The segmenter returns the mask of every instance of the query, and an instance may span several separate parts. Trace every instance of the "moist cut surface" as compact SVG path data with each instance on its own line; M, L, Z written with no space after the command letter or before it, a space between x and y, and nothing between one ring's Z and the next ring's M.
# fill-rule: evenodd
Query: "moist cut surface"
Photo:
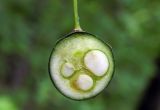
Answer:
M76 100L80 100L90 98L97 95L100 92L106 87L111 79L114 69L114 64L113 57L111 49L108 45L101 41L96 38L92 35L87 33L81 32L77 32L71 34L63 40L59 41L54 49L50 58L49 68L51 77L56 88L64 95L68 97Z

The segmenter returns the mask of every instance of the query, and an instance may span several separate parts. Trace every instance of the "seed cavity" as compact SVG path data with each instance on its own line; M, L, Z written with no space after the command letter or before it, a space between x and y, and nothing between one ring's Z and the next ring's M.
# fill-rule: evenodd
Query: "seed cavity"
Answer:
M86 91L92 88L93 84L93 80L90 76L83 74L81 75L79 75L76 81L76 86L81 90Z
M62 75L67 78L73 75L74 71L74 66L70 63L64 63L62 66L61 71Z
M85 65L94 75L99 76L99 77L104 75L107 71L109 66L109 62L106 56L102 51L98 50L92 50L88 52L87 52L85 56L84 57L84 63Z

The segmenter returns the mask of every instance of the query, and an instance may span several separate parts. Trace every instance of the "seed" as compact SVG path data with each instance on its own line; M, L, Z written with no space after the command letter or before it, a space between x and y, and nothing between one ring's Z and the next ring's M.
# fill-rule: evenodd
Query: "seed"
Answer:
M67 78L73 75L74 71L74 66L70 63L66 63L62 65L61 72L63 76Z
M86 91L90 89L91 89L91 88L93 85L93 80L90 76L83 74L81 75L79 75L78 80L77 78L76 84L78 88L84 91Z
M106 56L102 51L96 50L92 50L90 51L86 54L84 58L84 62L86 66L94 75L98 76L102 76L106 73L109 66L109 64L108 60Z

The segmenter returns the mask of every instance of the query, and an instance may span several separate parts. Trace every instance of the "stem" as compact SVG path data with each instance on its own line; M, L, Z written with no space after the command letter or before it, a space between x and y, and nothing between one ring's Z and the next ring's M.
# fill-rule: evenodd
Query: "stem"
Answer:
M82 31L79 20L78 9L78 5L77 0L73 0L73 2L74 8L73 6L74 10L74 15L75 25L74 30L77 31Z

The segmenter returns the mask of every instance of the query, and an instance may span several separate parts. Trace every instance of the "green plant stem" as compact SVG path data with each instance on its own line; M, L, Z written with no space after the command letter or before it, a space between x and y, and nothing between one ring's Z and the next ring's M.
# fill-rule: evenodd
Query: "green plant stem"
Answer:
M78 5L77 0L73 0L73 4L74 8L73 6L74 10L74 15L75 25L74 30L77 31L82 31L79 20L78 9Z

